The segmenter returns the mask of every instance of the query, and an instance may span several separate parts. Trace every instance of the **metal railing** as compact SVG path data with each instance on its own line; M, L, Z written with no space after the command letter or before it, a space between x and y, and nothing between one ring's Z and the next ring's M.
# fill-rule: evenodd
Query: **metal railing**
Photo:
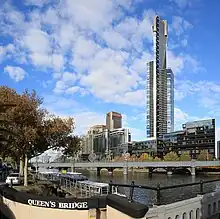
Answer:
M162 194L163 191L171 189L174 189L186 187L199 186L199 191L197 194L201 195L205 194L204 191L204 186L209 183L218 182L220 182L220 177L219 179L215 179L206 181L201 180L198 182L187 183L174 185L165 186L161 186L158 182L157 186L151 186L135 184L134 180L129 184L123 184L113 183L111 180L109 184L108 194L120 194L121 193L117 193L119 187L120 188L129 188L129 192L127 196L128 200L133 203L134 197L134 190L137 189L141 189L155 191L156 193L156 203L154 204L158 205L158 206L162 204L161 200ZM43 180L48 180L54 182L56 181L58 186L62 189L63 189L70 193L74 194L74 191L78 190L80 194L79 195L83 196L90 197L97 194L95 191L91 190L87 190L87 186L83 187L71 178L58 176L59 175L50 174L44 175L46 174L39 174L40 179Z
M108 188L96 186L91 184L89 185L85 183L82 183L85 181L78 181L67 176L63 176L52 174L43 174L39 173L38 178L40 180L50 181L51 182L55 184L62 190L74 196L89 197L97 195L108 195L109 193L109 185Z
M161 205L161 192L165 190L172 189L187 187L198 185L199 185L199 193L197 194L203 195L204 193L204 185L208 183L219 182L220 180L220 179L214 179L212 180L204 181L202 180L198 182L189 183L181 184L166 186L162 186L159 184L158 183L156 187L152 186L140 185L138 185L133 181L132 180L131 184L122 184L112 183L112 181L111 180L109 184L110 188L109 190L111 194L114 189L116 188L113 187L119 187L130 188L129 192L128 199L130 202L133 202L134 190L136 188L148 190L156 191L156 205Z

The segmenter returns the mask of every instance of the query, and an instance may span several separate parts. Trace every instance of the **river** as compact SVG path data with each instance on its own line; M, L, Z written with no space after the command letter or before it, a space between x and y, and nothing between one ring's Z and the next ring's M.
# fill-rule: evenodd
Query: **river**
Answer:
M159 183L161 187L164 186L173 185L186 183L197 182L202 181L200 180L206 181L216 179L220 179L220 175L215 175L210 176L206 175L199 175L195 176L187 175L177 175L175 174L170 176L163 174L153 173L152 177L149 177L148 173L132 173L127 176L115 176L109 175L105 176L103 175L99 177L94 174L89 174L89 179L92 180L102 182L110 182L111 179L115 183L129 184L134 180L135 184L152 186L156 187ZM200 189L200 185L191 186L180 188L165 190L161 191L161 203L166 204L171 203L189 198L194 197L199 193ZM155 191L136 188L134 192L134 200L151 206L152 204L156 203L156 193ZM220 181L216 182L204 184L204 193L214 191L220 187ZM129 195L129 188L122 188L119 192Z

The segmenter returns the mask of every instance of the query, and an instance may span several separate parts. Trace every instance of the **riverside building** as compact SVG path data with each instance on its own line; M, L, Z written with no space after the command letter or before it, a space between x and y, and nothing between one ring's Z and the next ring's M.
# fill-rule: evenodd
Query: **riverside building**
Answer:
M164 143L166 146L165 152L174 151L180 155L184 152L189 152L189 155L190 153L192 159L196 159L201 152L201 151L206 150L214 157L215 157L215 119L209 119L207 120L202 120L190 122L188 122L182 125L182 130L166 134L163 137Z
M147 63L146 93L146 135L148 140L160 138L165 134L173 131L174 123L174 85L173 87L174 81L173 73L171 69L167 69L167 36L168 38L167 29L167 21L163 20L158 16L155 16L154 23L152 27L153 35L153 42L154 60Z

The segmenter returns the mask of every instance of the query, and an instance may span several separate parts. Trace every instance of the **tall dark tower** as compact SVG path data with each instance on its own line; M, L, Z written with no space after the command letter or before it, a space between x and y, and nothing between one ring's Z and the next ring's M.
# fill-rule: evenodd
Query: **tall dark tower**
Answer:
M167 100L167 56L166 58L167 50L167 23L165 20L161 20L159 16L155 16L154 21L154 25L152 26L153 36L153 44L154 60L149 62L147 65L146 96L146 135L148 139L155 139L163 136L163 134L167 133L168 114Z

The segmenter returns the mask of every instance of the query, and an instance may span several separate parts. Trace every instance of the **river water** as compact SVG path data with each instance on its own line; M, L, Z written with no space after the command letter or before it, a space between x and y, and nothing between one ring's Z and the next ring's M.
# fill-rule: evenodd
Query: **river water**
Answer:
M167 174L163 174L153 173L152 177L149 177L148 173L132 173L127 176L115 176L111 175L103 176L105 175L99 177L94 174L90 174L88 179L101 182L110 182L111 179L114 183L129 184L134 180L135 184L152 186L156 187L159 183L161 187L164 186L180 184L203 181L207 181L215 179L220 179L220 175L215 175L210 176L206 175L199 175L195 176L187 175L176 175L176 174L169 176ZM164 204L172 203L178 201L193 197L196 197L200 190L200 185L191 186L187 187L165 190L161 191L161 203ZM156 203L156 193L155 191L136 188L134 192L134 200L152 206L152 204ZM216 182L204 184L204 193L214 191L220 187L220 181ZM129 188L122 188L118 191L127 195L128 197L129 192Z

